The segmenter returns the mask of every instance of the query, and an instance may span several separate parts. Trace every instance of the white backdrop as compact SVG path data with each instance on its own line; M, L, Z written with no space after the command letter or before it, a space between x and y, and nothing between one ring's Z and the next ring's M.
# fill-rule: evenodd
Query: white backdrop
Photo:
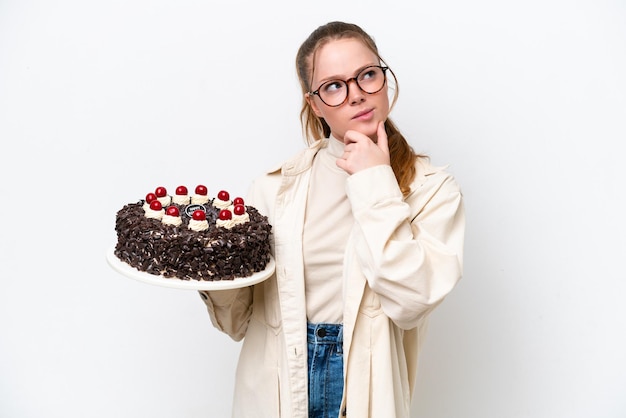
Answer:
M298 46L315 26L336 19L356 22L373 34L400 81L400 101L392 116L418 152L428 153L436 164L448 164L464 189L468 219L465 278L434 315L421 359L413 416L421 418L626 417L626 275L623 265L626 249L626 225L623 215L625 168L622 162L626 137L626 9L625 1L413 1L221 2L144 0L91 2L75 0L39 1L0 0L0 220L0 417L12 418L46 417L187 418L228 417L238 345L214 329L196 292L159 288L120 277L105 262L105 250L114 243L114 213L126 202L135 201L158 185L207 184L213 192L223 188L244 195L251 179L303 146L298 118L300 100L293 62Z

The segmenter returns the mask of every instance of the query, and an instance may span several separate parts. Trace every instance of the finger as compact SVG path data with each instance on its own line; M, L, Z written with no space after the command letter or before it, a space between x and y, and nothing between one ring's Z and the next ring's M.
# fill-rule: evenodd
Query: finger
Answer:
M388 155L389 154L388 139L385 129L384 122L382 121L378 123L377 136L377 144L378 146L384 153Z
M338 158L336 161L336 166L343 170L349 174L351 174L352 173L348 171L348 163L346 159L342 158Z
M357 142L360 135L360 134L355 131L354 131L349 130L345 132L344 137L344 143L347 147L350 144L355 143Z

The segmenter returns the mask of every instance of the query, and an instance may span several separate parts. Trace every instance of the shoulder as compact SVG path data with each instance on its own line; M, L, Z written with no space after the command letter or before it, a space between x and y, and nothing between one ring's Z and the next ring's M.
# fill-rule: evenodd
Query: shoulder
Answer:
M276 176L281 174L286 175L294 175L310 168L313 159L319 150L327 144L328 138L322 139L315 142L308 147L291 156L291 157L270 167L261 177L266 176Z
M327 140L319 140L310 146L300 151L286 160L275 164L253 180L249 192L249 198L253 201L257 202L262 199L266 199L276 194L283 180L282 179L287 176L296 176L309 169L316 154L324 145Z
M404 199L410 206L415 208L419 211L428 206L438 206L443 205L448 202L453 205L458 205L462 204L463 196L461 188L455 177L449 170L449 166L439 166L433 165L428 157L419 157L416 161L416 175L411 185L411 191Z
M416 169L416 175L411 187L412 190L416 190L423 187L440 187L444 186L451 191L455 190L460 192L460 187L454 175L449 170L449 165L441 166L433 165L428 157L420 156L416 159L415 167Z

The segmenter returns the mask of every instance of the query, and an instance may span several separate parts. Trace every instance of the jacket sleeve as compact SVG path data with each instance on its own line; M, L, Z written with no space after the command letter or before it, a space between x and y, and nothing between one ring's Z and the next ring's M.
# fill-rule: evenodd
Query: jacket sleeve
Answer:
M390 165L380 165L354 174L349 178L346 186L356 223L355 238L355 248L358 260L369 286L379 297L382 310L399 328L410 329L418 325L422 317L434 309L456 285L462 275L465 216L461 190L453 177L443 170L436 170L420 175L408 197L403 198Z
M240 289L209 291L199 291L200 295L206 305L212 324L219 330L227 334L235 341L239 341L244 337L251 314L252 310L252 287L245 287Z

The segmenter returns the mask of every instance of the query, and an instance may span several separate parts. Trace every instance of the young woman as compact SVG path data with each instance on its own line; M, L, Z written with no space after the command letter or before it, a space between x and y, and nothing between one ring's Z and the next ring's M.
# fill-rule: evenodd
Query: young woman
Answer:
M303 93L301 117L309 148L255 181L247 201L266 215L273 226L273 253L276 263L275 275L258 285L236 290L201 292L214 325L237 341L244 339L237 371L233 416L238 417L408 417L417 369L417 358L429 315L461 278L465 221L461 190L450 173L429 164L428 158L416 154L388 117L398 92L394 74L381 57L372 38L356 25L333 21L316 29L300 47L295 62ZM391 81L395 86L390 106Z

